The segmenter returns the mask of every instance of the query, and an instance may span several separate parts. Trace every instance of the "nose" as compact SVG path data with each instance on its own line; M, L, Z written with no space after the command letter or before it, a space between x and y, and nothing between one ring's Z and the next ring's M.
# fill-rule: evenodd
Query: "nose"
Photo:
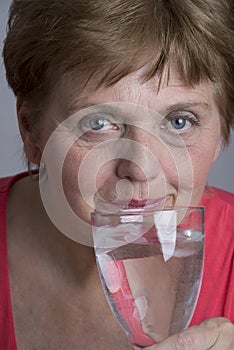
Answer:
M118 163L117 172L118 177L122 179L128 179L134 182L147 182L152 180L158 177L162 170L160 165L159 154L165 153L165 150L163 150L163 146L159 140L155 136L151 135L147 132L141 130L137 128L134 128L134 131L131 131L131 138L126 139L122 139L122 146L124 150L125 157L120 159Z

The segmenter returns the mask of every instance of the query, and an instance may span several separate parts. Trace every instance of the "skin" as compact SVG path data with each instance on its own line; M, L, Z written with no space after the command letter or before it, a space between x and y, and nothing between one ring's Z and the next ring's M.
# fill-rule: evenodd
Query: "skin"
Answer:
M108 202L114 199L121 201L128 200L129 194L125 199L121 192L128 192L135 200L156 199L168 196L166 204L171 205L197 205L203 194L208 173L219 154L221 141L220 124L220 116L214 99L212 82L204 82L194 88L185 87L175 68L171 74L171 78L168 85L164 83L158 94L157 90L158 78L144 84L139 83L141 71L126 77L112 87L92 91L92 80L86 89L79 95L74 94L75 84L65 81L56 96L51 102L46 111L46 118L42 119L41 131L41 137L37 144L25 144L26 152L31 160L35 160L35 153L38 162L41 158L43 150L57 123L64 121L68 106L75 113L77 131L82 135L67 152L63 168L63 185L65 193L73 210L86 222L90 222L90 212L98 206L98 196ZM97 109L99 113L104 111L105 130L90 130L84 135L85 127L90 125L85 118L91 114L94 122L96 120L97 108L92 106L86 110L82 111L82 105L103 104L109 103L110 113L105 110L102 106ZM184 128L179 130L180 138L171 124L165 117L177 119L181 117L188 119ZM57 158L63 145L63 136L58 133L56 140L56 149L53 153L53 157ZM127 126L121 130L115 129L115 125L118 121L119 115L123 118L127 118ZM89 172L99 157L101 152L103 159L95 175ZM117 159L118 153L124 146L127 156L123 159ZM85 164L87 171L82 174L79 169ZM192 122L188 118L197 118L199 126ZM77 184L77 173L80 177L80 183L83 193ZM93 149L99 145L103 147L96 153ZM133 140L135 144L125 144L126 140ZM116 194L118 183L120 188L120 194ZM105 157L109 157L111 161L105 163ZM122 105L119 108L118 103L125 103L126 107ZM106 142L110 142L107 147L102 146ZM96 189L91 185L96 181ZM188 104L192 106L181 108ZM201 163L201 158L207 160ZM115 112L116 106L120 111ZM118 147L119 139L122 143ZM114 153L116 147L119 151ZM139 146L139 150L133 149ZM112 120L109 113L113 115Z
M116 120L106 123L107 127L103 133L99 130L87 131L84 138L78 139L66 154L62 174L63 188L70 206L83 222L90 223L90 212L101 203L100 198L108 202L115 200L119 205L133 198L137 200L156 200L164 197L166 204L198 204L204 192L208 172L218 156L222 139L220 131L220 116L215 101L212 83L207 81L193 88L185 87L174 67L169 83L163 85L157 93L157 77L144 84L140 82L141 71L127 76L113 86L92 91L92 82L78 95L75 83L70 81L63 81L48 105L40 123L40 137L36 139L33 131L28 129L24 119L27 108L24 104L17 103L19 126L24 143L26 155L30 161L39 164L43 156L44 148L57 125L73 114L77 112L78 129L84 131L84 118L86 114L79 114L81 106L89 104L120 103L134 104L135 114L131 106L128 114L128 128L121 133L116 126ZM43 344L48 344L48 349L72 349L79 344L82 349L102 348L115 349L131 349L125 336L116 323L104 300L98 277L92 248L70 240L55 227L48 218L41 202L38 183L30 184L27 178L17 182L11 193L8 205L8 232L11 290L16 335L20 350L25 348L26 344L43 348ZM199 350L203 349L230 350L234 342L233 327L227 319L213 319L169 338L157 345L147 348L152 350L189 349ZM92 170L81 177L81 189L77 184L77 177L85 161L87 167L91 169L96 156L95 146L106 140L111 141L114 147L104 148L105 154L117 147L120 139L136 141L127 145L126 151L130 159L113 157L109 162L101 162L100 167L93 177ZM196 116L198 123L186 123L185 131L180 131L180 137L183 141L183 147L170 141L174 131L170 122L164 122L170 108L174 118L184 116ZM33 288L22 278L28 269L28 261L38 268L28 278L37 278L37 290ZM34 323L43 331L43 340L34 333ZM48 320L48 325L37 320L41 312ZM44 280L51 281L50 291L44 289ZM59 137L56 148L58 155L63 144ZM187 172L187 164L191 164L193 179L187 179L191 172ZM142 119L142 113L144 109L154 111ZM23 203L16 199L27 194L28 200ZM13 219L10 214L14 208L19 215ZM102 314L105 322L100 324L97 314ZM153 167L151 157L147 150L157 159ZM50 327L54 320L60 320L56 327ZM88 315L85 305L89 305L92 312ZM47 308L48 303L54 306L54 312ZM136 152L136 144L145 146ZM23 301L26 295L28 301L26 309ZM33 303L35 314L29 314ZM159 125L166 125L167 134ZM143 128L138 126L143 122L147 122ZM164 136L158 137L160 129ZM59 157L54 153L55 163ZM33 219L28 220L28 215L33 215ZM154 127L157 132L150 133ZM95 191L92 186L95 179ZM87 339L83 345L81 339ZM65 346L64 339L69 339ZM189 103L189 108L183 108ZM57 300L53 301L56 293ZM129 195L124 197L123 192ZM100 300L97 306L96 300ZM32 322L26 321L31 318Z
M208 350L209 349L220 350L222 349L227 350L231 350L234 345L234 327L228 319L224 318L214 318L202 322L199 326L194 326L183 332L170 337L166 340L158 345L146 348L148 350L185 350L189 349L193 350L204 349Z

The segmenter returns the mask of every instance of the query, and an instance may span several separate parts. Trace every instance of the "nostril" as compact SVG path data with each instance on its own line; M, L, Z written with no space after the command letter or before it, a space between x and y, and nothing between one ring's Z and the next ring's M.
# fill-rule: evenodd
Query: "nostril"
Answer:
M121 159L118 165L118 169L117 172L119 178L127 180L132 182L133 181L146 181L147 178L145 170L143 166L143 165L140 164L136 162L131 161L127 159Z

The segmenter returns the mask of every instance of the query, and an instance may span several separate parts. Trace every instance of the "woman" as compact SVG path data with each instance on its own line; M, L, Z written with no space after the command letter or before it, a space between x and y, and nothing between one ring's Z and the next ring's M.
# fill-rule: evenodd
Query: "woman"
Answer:
M94 209L107 205L139 207L161 203L171 205L206 205L206 258L203 283L198 303L191 325L196 325L178 335L173 336L148 349L215 349L225 350L234 348L233 263L234 196L223 191L207 188L206 179L210 168L217 158L222 144L227 146L234 121L233 107L234 85L232 77L234 69L234 31L231 1L219 0L148 1L142 0L130 1L14 0L10 11L9 28L3 52L8 82L16 96L19 126L29 163L41 165L41 185L25 174L1 180L1 268L0 348L5 350L38 349L131 349L130 344L116 322L105 302L98 277L89 235L90 214ZM75 214L76 233L71 224ZM65 211L67 202L72 210Z

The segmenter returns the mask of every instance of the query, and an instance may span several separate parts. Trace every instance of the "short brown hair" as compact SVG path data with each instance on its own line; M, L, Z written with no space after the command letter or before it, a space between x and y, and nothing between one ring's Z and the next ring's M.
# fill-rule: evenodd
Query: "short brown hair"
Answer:
M151 62L150 69L146 72L145 79L149 79L157 73L161 76L170 58L176 57L178 68L185 83L189 85L194 85L205 79L209 79L216 83L217 87L216 97L221 115L221 124L224 143L228 144L231 128L234 124L234 14L232 0L105 0L14 0L10 9L9 28L3 52L8 82L16 96L29 103L38 112L33 116L40 115L40 104L46 101L56 83L63 75L76 71L83 85L96 71L102 71L103 75L100 84L111 85L130 73Z

